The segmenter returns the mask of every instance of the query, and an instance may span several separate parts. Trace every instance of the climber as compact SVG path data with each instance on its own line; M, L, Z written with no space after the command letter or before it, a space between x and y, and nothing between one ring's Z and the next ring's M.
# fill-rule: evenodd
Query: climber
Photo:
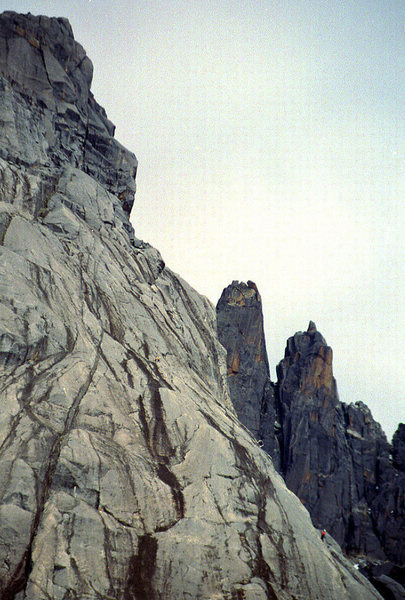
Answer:
M325 539L326 534L326 530L324 528L321 533L321 540L324 541Z

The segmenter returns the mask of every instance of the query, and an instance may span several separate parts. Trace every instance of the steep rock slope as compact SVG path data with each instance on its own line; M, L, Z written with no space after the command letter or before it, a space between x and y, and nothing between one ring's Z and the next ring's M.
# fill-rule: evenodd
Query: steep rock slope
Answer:
M0 288L1 296L0 329L1 390L0 441L0 600L89 600L270 599L370 599L380 597L336 549L321 542L305 508L287 488L249 432L239 423L229 399L224 352L217 339L215 313L211 304L166 267L157 251L136 239L127 218L134 192L135 158L112 139L113 128L89 92L91 66L81 47L75 42L67 20L9 14L0 16L1 47L0 116L2 123L0 170Z
M393 437L393 448L392 452L394 464L399 471L405 472L405 424L400 423L398 428Z
M265 411L258 401L256 382L260 376L260 389L269 388L271 384L268 369L266 379L263 372L267 366L267 356L259 366L250 358L248 341L252 331L260 330L261 339L254 342L265 348L261 313L256 323L252 323L246 303L235 302L235 298L250 292L246 284L234 282L225 289L217 306L218 335L227 350L228 366L236 355L240 356L239 371L249 373L242 386L230 385L231 398L240 419L249 428L249 423L245 417L244 404L256 406L256 419L260 419L260 428L250 430L264 442L264 448L272 454L271 447L276 448L275 461L288 486L309 510L314 524L318 527L325 527L347 552L387 562L386 573L395 565L404 565L405 538L404 481L403 474L398 467L403 464L403 430L399 429L394 439L393 461L390 457L391 449L379 424L375 422L367 406L359 402L348 406L339 401L332 365L332 350L311 321L306 332L299 332L288 339L284 358L277 367L278 380ZM263 432L273 432L275 439L268 443ZM256 316L261 310L256 291ZM234 377L228 367L228 378Z

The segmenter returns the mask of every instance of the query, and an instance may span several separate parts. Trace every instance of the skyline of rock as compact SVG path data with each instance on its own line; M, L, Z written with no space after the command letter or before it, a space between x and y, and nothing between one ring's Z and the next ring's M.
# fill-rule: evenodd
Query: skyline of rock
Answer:
M333 351L311 320L306 332L297 332L287 340L284 357L277 366L277 380L274 384L270 379L262 321L262 302L255 283L234 281L223 292L217 306L217 322L219 339L227 350L228 379L231 398L239 418L273 459L275 466L284 478L289 489L294 492L309 511L314 525L319 528L326 528L347 553L356 556L365 556L384 565L384 574L393 573L405 564L405 472L403 468L404 442L404 425L400 423L391 447L379 423L375 422L367 406L359 401L348 405L340 402L333 372Z
M89 93L90 67L65 20L6 12L0 15L0 118L3 122L0 161L1 284L0 341L2 407L0 421L0 600L84 599L175 600L179 598L264 600L309 597L328 600L369 600L381 597L332 542L323 543L300 501L286 487L267 456L237 418L229 397L224 350L217 339L214 307L165 265L158 251L136 238L129 220L136 169L135 157L117 145L102 109L96 108Z

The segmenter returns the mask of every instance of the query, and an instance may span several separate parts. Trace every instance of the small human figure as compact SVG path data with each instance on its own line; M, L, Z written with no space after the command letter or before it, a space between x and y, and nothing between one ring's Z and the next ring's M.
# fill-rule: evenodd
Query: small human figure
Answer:
M324 541L325 541L326 531L324 528L321 533L321 540Z

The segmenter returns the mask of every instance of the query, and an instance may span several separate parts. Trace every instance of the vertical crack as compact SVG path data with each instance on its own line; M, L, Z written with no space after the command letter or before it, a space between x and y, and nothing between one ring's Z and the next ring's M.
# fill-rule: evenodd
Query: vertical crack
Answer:
M36 512L32 521L30 537L27 547L8 584L0 594L0 600L13 600L16 595L26 587L32 568L32 550L34 541L45 506L50 494L53 480L57 465L60 455L64 439L73 426L78 413L81 401L87 392L93 380L99 361L103 336L102 331L96 350L96 355L85 381L80 388L73 401L69 410L62 433L54 436L49 453L48 464L43 479L42 488L39 495Z
M125 600L153 600L157 597L152 588L152 581L154 573L156 569L156 560L158 544L157 539L150 535L146 535L139 538L138 553L131 558L128 571L126 588L124 596Z
M6 213L4 218L0 223L0 245L3 246L4 244L5 237L8 229L11 223L13 218L12 215L7 214Z
M148 448L151 454L157 460L157 475L164 484L170 487L176 513L177 521L185 517L185 503L180 483L174 473L169 469L170 461L176 454L176 449L172 446L166 426L163 411L163 406L157 382L152 381L151 402L153 414L153 424L148 423L143 398L139 396L139 417L143 434ZM163 531L174 525L160 527L157 531Z

